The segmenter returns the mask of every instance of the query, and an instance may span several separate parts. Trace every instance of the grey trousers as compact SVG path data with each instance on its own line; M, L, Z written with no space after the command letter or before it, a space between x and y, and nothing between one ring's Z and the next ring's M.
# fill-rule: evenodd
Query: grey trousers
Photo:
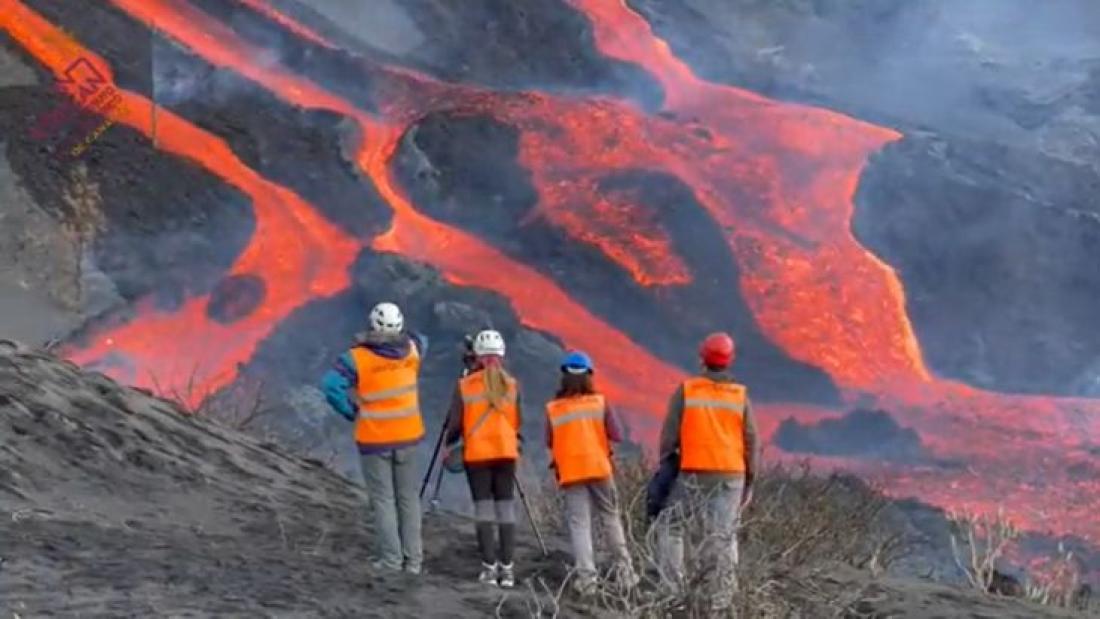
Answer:
M369 502L373 515L376 560L382 567L418 572L422 566L421 511L420 507L415 446L396 450L361 456L361 466Z
M681 473L673 490L670 506L661 514L662 526L659 547L662 577L670 586L677 587L687 579L701 578L715 602L725 606L737 588L735 570L738 560L737 530L739 525L741 497L745 485L742 478L718 478L713 476ZM692 571L696 574L685 574L685 534L691 539L693 554Z
M616 488L612 480L572 484L564 488L567 525L570 533L578 581L585 583L593 582L597 577L593 540L592 522L594 516L606 533L611 552L616 562L616 568L632 571L631 561L620 516Z

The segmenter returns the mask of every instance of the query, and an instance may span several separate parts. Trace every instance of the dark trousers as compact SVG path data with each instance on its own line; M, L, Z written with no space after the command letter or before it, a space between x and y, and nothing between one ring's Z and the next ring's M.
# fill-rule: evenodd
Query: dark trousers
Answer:
M479 548L484 563L489 564L497 563L511 564L513 560L516 533L515 514L515 482L516 460L499 460L499 461L466 463L465 468L475 508L476 529ZM499 547L494 542L494 528L499 529Z

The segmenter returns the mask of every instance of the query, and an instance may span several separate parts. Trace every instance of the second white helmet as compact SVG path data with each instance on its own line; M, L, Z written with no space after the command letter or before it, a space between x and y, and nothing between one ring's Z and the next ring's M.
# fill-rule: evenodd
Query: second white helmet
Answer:
M483 330L476 335L473 342L473 351L477 356L492 355L497 355L503 357L505 354L505 343L501 334L494 330Z
M383 302L374 306L371 311L369 317L369 322L371 330L377 332L391 334L396 334L402 332L404 324L403 316L397 305L389 302Z

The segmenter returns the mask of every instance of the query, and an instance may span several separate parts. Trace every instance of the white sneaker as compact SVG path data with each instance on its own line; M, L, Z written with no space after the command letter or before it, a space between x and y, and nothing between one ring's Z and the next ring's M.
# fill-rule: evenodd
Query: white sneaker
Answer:
M483 583L495 586L498 585L499 570L499 566L497 563L489 564L483 562L481 572L479 573L478 580Z
M515 580L513 564L509 563L510 564L502 564L500 567L498 584L504 588L512 588L515 584Z

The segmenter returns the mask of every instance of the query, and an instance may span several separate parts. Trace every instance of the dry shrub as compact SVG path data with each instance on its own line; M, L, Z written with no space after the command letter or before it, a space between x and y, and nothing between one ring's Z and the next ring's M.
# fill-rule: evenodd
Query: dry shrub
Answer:
M83 248L92 241L105 229L106 219L102 209L102 199L99 185L90 178L86 165L79 163L73 169L62 195L63 200L69 209L61 226L65 233L78 247Z
M952 512L947 515L951 528L950 541L954 560L973 588L982 592L989 592L993 589L994 580L999 573L997 569L998 563L1010 544L1019 537L1020 532L1006 516L1003 509L992 515L978 514L970 512Z
M742 517L735 611L742 617L784 617L852 613L864 596L863 590L838 591L836 587L818 586L817 575L831 572L839 562L878 573L904 554L907 540L883 517L888 501L867 484L849 475L817 476L807 466L789 467L775 465L761 472L755 485L753 501ZM708 539L700 527L688 527L685 536L685 579L681 596L668 589L660 573L660 526L650 526L645 514L646 486L656 466L641 455L620 462L615 471L630 551L642 582L629 592L607 586L586 602L589 612L631 617L710 616L707 576L712 570L714 538ZM562 496L551 480L532 493L532 513L547 532L565 533ZM688 514L688 522L701 522L701 514Z
M1053 556L1030 567L1022 585L1013 578L1005 576L998 568L1001 559L1009 548L1020 538L1021 532L1000 508L995 514L949 513L948 518L951 525L950 543L956 564L964 572L971 587L981 593L1023 598L1038 604L1066 609L1089 610L1092 605L1089 587L1082 584L1082 567L1073 553L1060 542Z
M1039 565L1034 566L1030 569L1023 591L1024 597L1035 603L1062 608L1087 609L1088 602L1083 594L1084 590L1081 583L1082 569L1073 552L1060 543L1055 556Z
M239 379L226 388L213 392L202 391L198 386L198 367L190 373L188 380L180 387L168 387L161 383L155 375L150 378L153 384L153 394L172 403L195 417L209 420L239 430L251 430L256 422L273 413L275 409L265 400L263 383L258 381L248 381Z
M60 300L71 309L79 308L84 294L81 286L82 268L82 261L88 249L106 226L106 218L102 209L102 198L99 185L90 178L87 167L82 163L78 163L72 170L62 194L62 199L66 207L59 225L62 243L68 247L58 248L58 255L66 257L63 276L67 283L57 290Z

